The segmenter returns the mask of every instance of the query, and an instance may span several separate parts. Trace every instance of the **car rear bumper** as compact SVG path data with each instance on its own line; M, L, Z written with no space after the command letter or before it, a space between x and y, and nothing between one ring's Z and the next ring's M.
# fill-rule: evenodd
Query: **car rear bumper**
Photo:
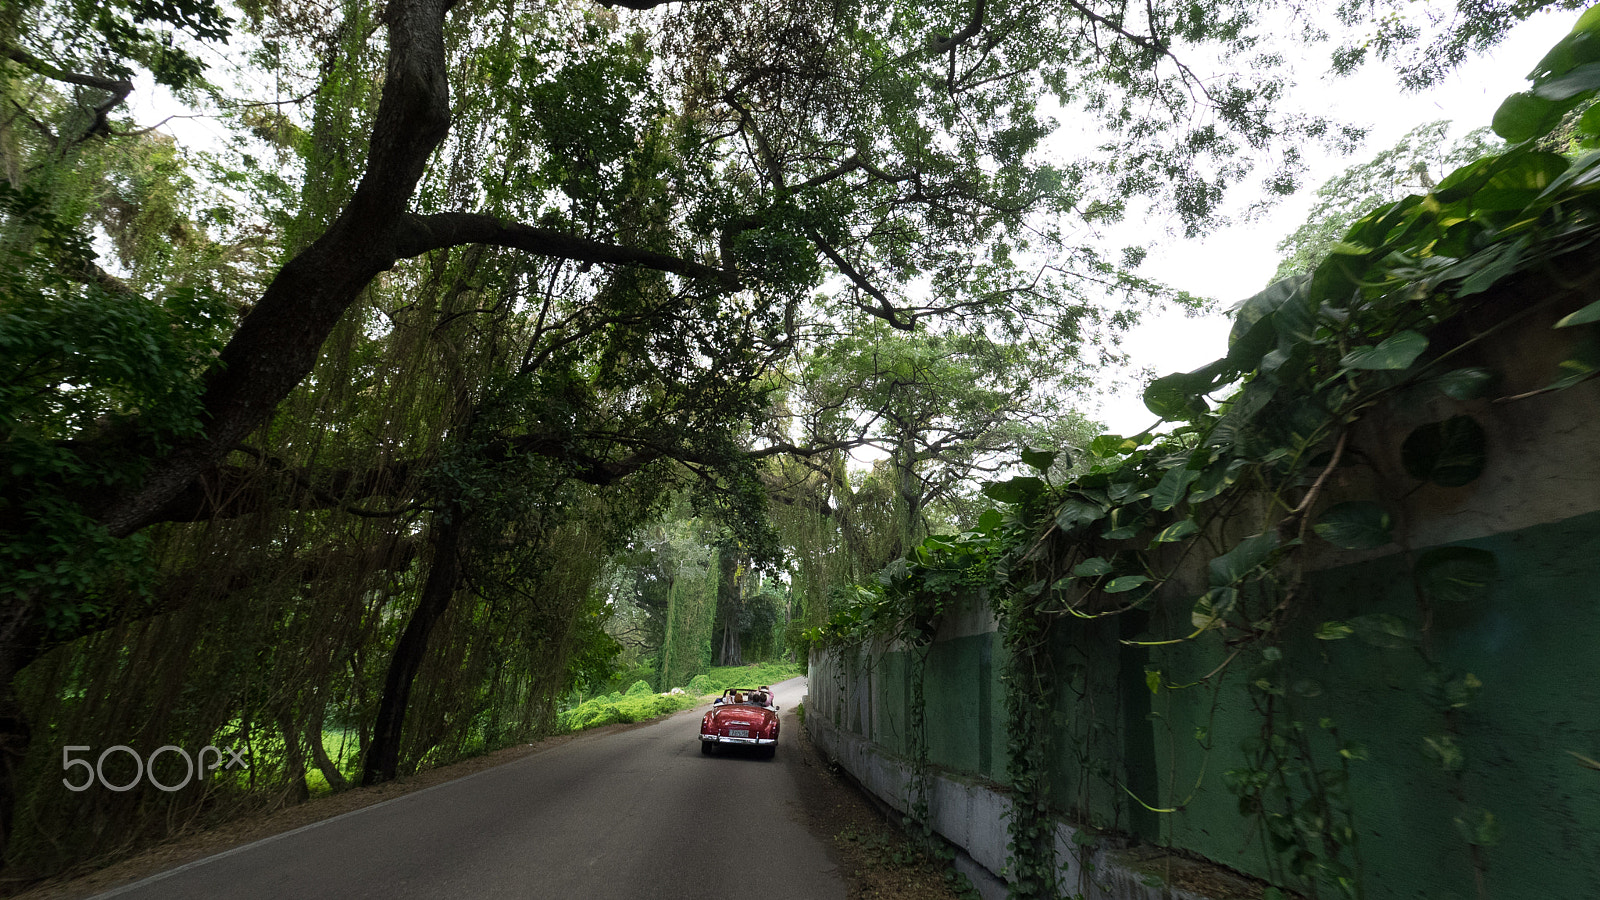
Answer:
M747 738L702 734L698 737L703 742L733 745L752 746L764 746L776 744L777 738Z

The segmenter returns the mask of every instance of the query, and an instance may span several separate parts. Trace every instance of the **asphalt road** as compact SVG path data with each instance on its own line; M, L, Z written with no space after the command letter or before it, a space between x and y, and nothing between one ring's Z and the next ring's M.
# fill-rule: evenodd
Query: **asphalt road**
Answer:
M821 841L807 830L800 818L794 707L804 694L804 678L774 686L783 715L779 748L773 760L738 754L701 755L696 737L702 707L640 728L578 739L498 767L210 857L104 894L100 897L227 900L257 898L646 898L842 900L846 891ZM749 862L723 862L742 855Z

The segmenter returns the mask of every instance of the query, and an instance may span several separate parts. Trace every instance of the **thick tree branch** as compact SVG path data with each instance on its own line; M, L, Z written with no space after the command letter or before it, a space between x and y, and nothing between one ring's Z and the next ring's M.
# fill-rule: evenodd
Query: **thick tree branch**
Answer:
M898 310L888 296L874 285L814 229L807 228L807 234L812 242L854 285L877 301L877 306L860 303L855 304L857 308L869 314L883 319L894 328L906 331L915 330L915 319L901 319Z
M951 36L933 34L929 41L929 48L935 55L951 53L980 33L984 25L985 9L985 0L977 0L971 17L962 30Z
M96 136L110 134L109 117L111 111L124 102L134 89L133 83L127 79L116 79L67 71L51 64L17 47L5 46L0 48L0 55L50 80L106 92L108 97L91 107L92 117L91 122L84 132L71 140L72 144L80 143Z
M15 62L48 79L65 83L107 91L124 99L133 91L134 85L128 79L116 79L66 71L34 56L26 51L16 47L5 46L0 48L0 55Z
M543 256L589 263L631 265L715 281L730 290L738 290L740 286L736 273L659 252L606 243L550 229L503 221L489 215L468 213L440 213L426 216L407 215L396 249L399 258L414 257L430 251L469 244L481 244L515 249Z

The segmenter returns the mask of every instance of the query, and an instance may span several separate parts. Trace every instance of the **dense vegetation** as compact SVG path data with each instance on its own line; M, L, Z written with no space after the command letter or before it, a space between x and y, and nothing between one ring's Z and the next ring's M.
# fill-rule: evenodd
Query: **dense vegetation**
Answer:
M1091 429L1071 403L1146 303L1193 302L1138 275L1146 247L1101 247L1100 225L1149 211L1190 235L1216 223L1228 188L1255 176L1270 194L1294 189L1304 141L1348 144L1354 132L1278 105L1288 74L1264 38L1295 13L1252 3L880 3L552 4L512 0L14 1L0 11L0 802L5 859L26 874L51 871L241 807L304 797L311 769L332 786L375 780L553 729L571 699L638 680L668 688L714 664L790 653L854 583L974 508L970 480L1022 446L1082 442ZM61 793L62 747L246 747L255 767L194 780L181 790ZM1333 52L1338 67L1427 43L1441 52L1406 66L1415 79L1544 4L1474 8L1427 34L1396 27L1381 3L1342 8L1357 37ZM174 106L206 117L210 142L186 147L127 109L154 82ZM354 734L359 767L329 757L325 733ZM1077 150L1046 142L1063 118L1092 139ZM882 458L869 474L851 473L847 450L872 446Z
M1306 712L1325 688L1305 673L1347 641L1417 655L1425 673L1418 685L1390 684L1435 717L1423 745L1440 770L1478 897L1486 899L1490 849L1500 840L1502 816L1471 796L1463 730L1484 683L1472 671L1447 664L1435 647L1435 618L1485 602L1502 566L1493 551L1463 544L1413 550L1401 512L1404 497L1422 487L1465 488L1484 474L1488 453L1485 425L1466 412L1424 422L1405 435L1399 452L1407 484L1348 474L1378 467L1356 447L1366 415L1387 406L1426 411L1430 397L1509 402L1568 389L1600 376L1600 301L1594 300L1594 250L1600 239L1600 111L1600 7L1595 7L1537 64L1528 90L1505 99L1492 126L1506 144L1408 195L1360 214L1308 271L1277 281L1239 306L1226 355L1195 371L1155 379L1143 399L1165 426L1133 436L1102 434L1078 450L1083 465L1071 479L1052 478L1067 452L1023 450L1019 460L1029 473L987 483L982 493L996 504L951 533L930 536L855 592L812 637L852 649L866 640L924 649L945 612L976 601L995 611L1005 646L1007 779L1018 800L1011 827L1010 895L1022 898L1060 897L1051 779L1063 758L1079 762L1083 779L1149 814L1180 814L1187 800L1157 809L1092 753L1095 703L1110 701L1085 687L1095 676L1057 653L1072 635L1149 650L1144 676L1150 693L1208 692L1211 711L1245 693L1260 730L1242 742L1243 763L1219 774L1238 801L1240 833L1258 835L1275 883L1265 895L1362 898L1371 884L1362 868L1351 769L1367 752L1331 718ZM1305 570L1312 550L1369 551L1396 548L1416 597L1414 616L1372 610L1370 597L1341 597L1350 615L1320 621ZM1541 311L1569 336L1567 353L1532 393L1502 397L1499 371L1470 363L1475 349ZM1197 680L1171 678L1171 667L1193 667L1192 645L1204 646L1217 667ZM1318 501L1340 475L1372 496L1330 504ZM1210 755L1216 739L1201 725L1192 738ZM1358 172L1392 166L1393 151ZM1497 287L1518 286L1492 306ZM1244 690L1224 694L1229 677Z

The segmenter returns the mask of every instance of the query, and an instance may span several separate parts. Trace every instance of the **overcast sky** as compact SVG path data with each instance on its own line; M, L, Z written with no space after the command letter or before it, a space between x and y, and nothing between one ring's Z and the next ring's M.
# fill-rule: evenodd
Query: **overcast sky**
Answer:
M1538 15L1518 27L1492 52L1473 60L1432 91L1404 95L1392 75L1375 66L1335 87L1314 84L1301 87L1294 96L1305 109L1325 110L1337 120L1372 126L1364 147L1351 157L1315 158L1304 189L1260 221L1220 230L1203 240L1169 239L1151 253L1141 272L1178 288L1217 300L1228 308L1265 287L1278 264L1276 244L1305 220L1317 185L1390 146L1415 126L1440 119L1452 120L1454 136L1488 124L1503 97L1526 88L1526 72L1577 22L1578 11ZM1231 321L1226 315L1189 318L1178 312L1152 318L1129 334L1124 346L1134 358L1133 368L1120 374L1121 390L1106 399L1098 416L1112 433L1135 434L1157 420L1140 402L1140 370L1148 367L1158 375L1192 370L1224 355Z

